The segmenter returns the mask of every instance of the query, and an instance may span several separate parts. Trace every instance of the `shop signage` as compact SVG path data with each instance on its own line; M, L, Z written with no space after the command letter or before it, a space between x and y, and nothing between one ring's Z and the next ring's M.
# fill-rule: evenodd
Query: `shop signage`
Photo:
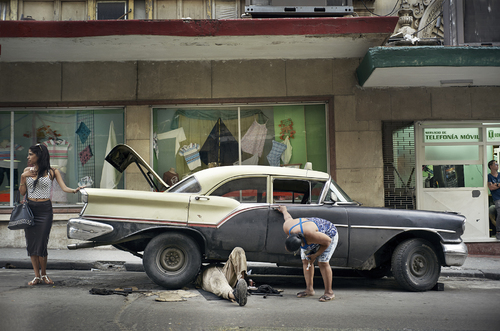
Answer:
M425 128L424 131L424 142L429 143L433 142L440 143L467 142L480 142L481 138L480 129L478 128ZM498 131L500 134L500 127ZM498 139L500 140L500 136Z
M487 141L490 142L500 141L500 128L488 128L486 129L487 133Z

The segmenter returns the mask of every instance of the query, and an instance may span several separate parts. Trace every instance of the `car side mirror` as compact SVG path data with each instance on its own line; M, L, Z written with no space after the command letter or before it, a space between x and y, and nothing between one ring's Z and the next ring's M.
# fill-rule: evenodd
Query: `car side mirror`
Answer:
M334 193L336 192L331 191L330 193L330 197L331 201L335 202L339 202L337 201L339 200L336 194Z

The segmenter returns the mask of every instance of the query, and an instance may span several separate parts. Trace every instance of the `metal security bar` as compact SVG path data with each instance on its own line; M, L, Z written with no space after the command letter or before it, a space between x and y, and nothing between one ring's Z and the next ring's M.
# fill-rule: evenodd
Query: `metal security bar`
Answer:
M382 140L383 146L384 178L384 199L386 207L398 209L416 209L415 190L415 170L416 160L413 122L383 122L383 136Z

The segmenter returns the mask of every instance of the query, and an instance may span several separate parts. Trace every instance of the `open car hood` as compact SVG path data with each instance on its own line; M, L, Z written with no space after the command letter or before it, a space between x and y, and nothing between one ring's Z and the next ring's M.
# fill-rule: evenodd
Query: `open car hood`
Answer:
M169 187L163 180L146 162L138 153L129 146L124 144L119 144L115 146L105 158L105 160L121 173L131 164L134 163L138 166L141 172L146 179L151 188L159 192L162 186L167 188ZM160 187L156 186L155 180L156 180Z

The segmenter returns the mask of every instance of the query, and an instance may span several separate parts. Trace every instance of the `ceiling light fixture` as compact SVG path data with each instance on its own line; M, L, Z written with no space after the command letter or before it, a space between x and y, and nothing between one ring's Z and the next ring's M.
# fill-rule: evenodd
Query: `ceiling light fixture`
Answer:
M441 86L469 86L473 84L473 80L471 79L459 79L455 80L441 80L440 82Z

